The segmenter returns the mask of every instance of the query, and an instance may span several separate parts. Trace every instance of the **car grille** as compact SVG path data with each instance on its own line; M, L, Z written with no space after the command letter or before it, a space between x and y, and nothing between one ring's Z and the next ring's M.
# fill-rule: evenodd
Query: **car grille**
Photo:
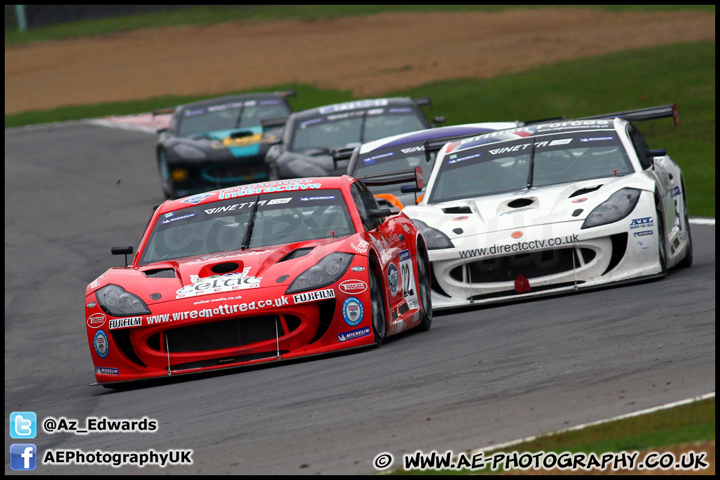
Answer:
M528 279L537 278L567 272L580 265L589 263L596 255L594 250L587 248L563 248L495 257L466 263L458 266L451 270L449 274L455 281L471 284L491 283L513 281L521 274ZM582 263L577 255L582 255Z
M277 316L264 316L248 318L234 319L218 322L213 322L170 329L164 332L168 348L171 353L199 352L238 347L258 342L275 339L285 334L282 324Z

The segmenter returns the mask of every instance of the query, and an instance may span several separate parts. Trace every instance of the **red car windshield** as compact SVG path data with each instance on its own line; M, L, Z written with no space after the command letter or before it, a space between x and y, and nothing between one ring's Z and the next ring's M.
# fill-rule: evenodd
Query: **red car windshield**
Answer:
M355 233L350 216L339 189L320 190L244 196L183 209L161 215L155 223L140 260L141 265L161 261L222 252L320 239L346 236ZM248 224L253 226L248 234Z

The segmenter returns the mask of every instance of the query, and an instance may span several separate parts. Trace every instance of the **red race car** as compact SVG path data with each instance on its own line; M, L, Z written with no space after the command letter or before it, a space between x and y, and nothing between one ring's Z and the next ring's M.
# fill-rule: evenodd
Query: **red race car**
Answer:
M432 320L428 254L423 236L405 214L380 208L364 183L350 176L275 181L216 190L164 203L154 211L131 264L109 269L87 286L85 298L88 340L98 384L117 388L126 382L300 357L383 343L385 337L410 329L429 330ZM132 247L113 247L112 254L128 255Z

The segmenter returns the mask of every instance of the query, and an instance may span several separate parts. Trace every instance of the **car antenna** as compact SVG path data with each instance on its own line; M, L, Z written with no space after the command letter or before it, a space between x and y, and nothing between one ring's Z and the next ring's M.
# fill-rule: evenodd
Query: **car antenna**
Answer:
M245 236L241 245L241 250L245 250L248 248L254 226L260 195L258 195L253 206L248 223L247 229L245 233Z

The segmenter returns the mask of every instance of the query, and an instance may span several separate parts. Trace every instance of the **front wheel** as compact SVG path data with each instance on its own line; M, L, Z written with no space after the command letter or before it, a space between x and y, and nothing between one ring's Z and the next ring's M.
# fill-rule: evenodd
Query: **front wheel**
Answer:
M687 214L688 208L684 179L682 179L681 182L684 213L684 222L683 226L686 230L687 234L687 244L686 253L683 259L676 265L680 268L686 268L691 266L693 262L693 248L690 228L689 225L688 212Z
M159 150L157 156L158 166L161 182L162 189L166 199L173 199L177 198L172 180L170 177L170 173L167 158L167 153L163 150Z
M667 258L666 239L666 235L664 223L664 216L662 212L658 209L656 213L658 220L658 224L657 228L658 234L658 255L659 261L661 268L661 275L667 275Z
M376 273L370 268L369 282L370 282L372 326L376 347L381 346L387 334L386 314L385 305L385 301L381 282Z
M417 266L419 285L418 289L420 298L422 311L420 324L415 327L416 331L429 331L433 320L431 295L430 278L429 264L427 251L419 246L417 254Z

